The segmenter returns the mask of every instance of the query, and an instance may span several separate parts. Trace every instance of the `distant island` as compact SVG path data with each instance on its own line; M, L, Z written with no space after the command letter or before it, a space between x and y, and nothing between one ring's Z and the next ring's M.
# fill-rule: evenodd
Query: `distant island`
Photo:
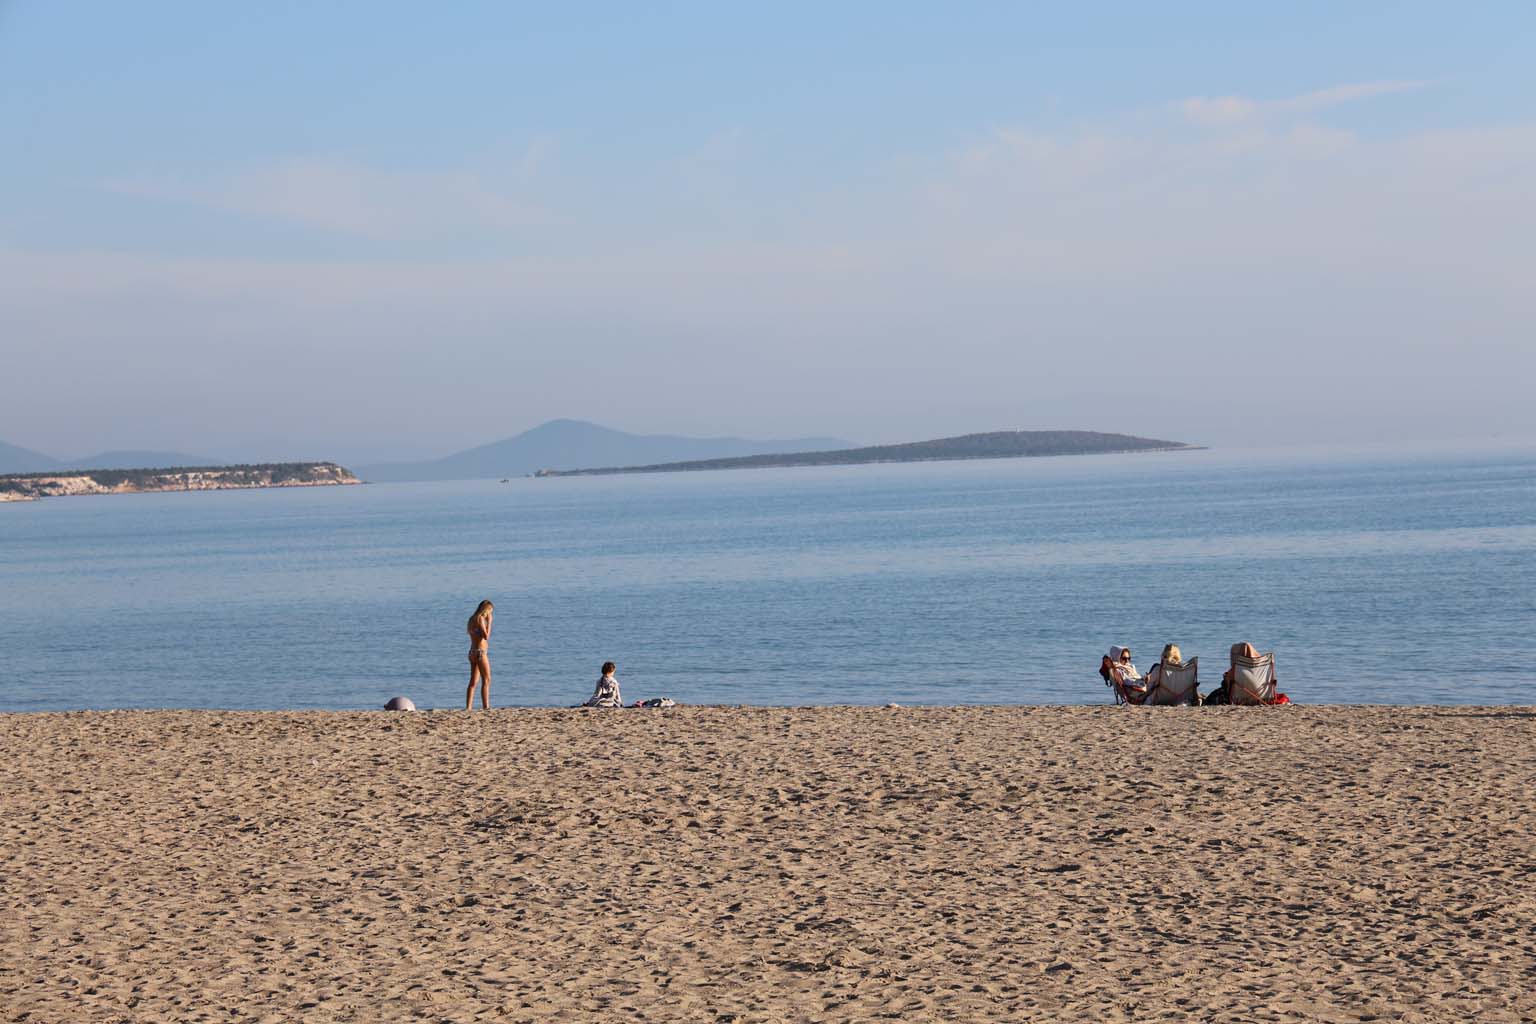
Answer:
M665 435L634 435L577 419L552 420L518 435L430 461L358 466L358 475L371 482L420 481L458 479L495 479L528 475L543 467L579 467L644 465L819 450L845 449L851 446L847 440L811 437L788 440L756 440L733 437L696 438Z
M348 470L332 462L131 469L96 469L0 475L0 501L24 501L54 496L338 485L360 484L360 480Z
M544 477L677 472L750 468L792 467L986 459L1163 451L1196 450L1201 446L1120 434L1085 431L998 431L909 443L833 450L758 455L619 467L538 470L534 476Z

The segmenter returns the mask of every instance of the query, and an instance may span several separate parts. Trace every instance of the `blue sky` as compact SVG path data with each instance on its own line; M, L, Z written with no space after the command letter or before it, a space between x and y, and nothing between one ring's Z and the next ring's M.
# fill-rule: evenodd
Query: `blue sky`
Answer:
M111 447L175 447L241 456L430 454L508 435L555 416L580 416L627 429L705 434L834 434L874 442L1007 427L1084 427L1233 444L1536 436L1520 382L1535 377L1536 133L1536 9L1526 4L1295 4L639 5L86 3L13 0L0 6L0 347L11 380L71 382L72 403L30 386L0 408L0 439L61 454ZM1257 409L1230 385L1234 377L1265 380L1274 400Z

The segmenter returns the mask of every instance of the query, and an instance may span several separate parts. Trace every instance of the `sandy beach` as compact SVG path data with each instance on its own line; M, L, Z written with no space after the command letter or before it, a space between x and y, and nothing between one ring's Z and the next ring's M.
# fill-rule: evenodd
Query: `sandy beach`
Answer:
M0 715L0 1018L9 1021L936 1020L1515 1021L1536 1019L1536 708L1115 709L1098 708L505 710L484 714L142 712Z

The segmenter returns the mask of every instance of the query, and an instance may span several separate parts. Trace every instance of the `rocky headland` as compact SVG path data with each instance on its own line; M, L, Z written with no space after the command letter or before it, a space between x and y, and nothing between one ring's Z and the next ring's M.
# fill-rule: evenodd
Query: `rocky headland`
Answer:
M0 501L24 501L56 496L317 486L360 484L360 480L347 469L332 462L242 465L192 468L160 468L113 470L86 470L6 475L0 477Z

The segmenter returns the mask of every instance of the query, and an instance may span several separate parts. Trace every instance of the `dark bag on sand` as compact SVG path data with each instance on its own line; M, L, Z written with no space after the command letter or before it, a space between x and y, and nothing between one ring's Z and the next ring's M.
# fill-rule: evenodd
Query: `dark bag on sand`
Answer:
M1228 692L1224 683L1222 686L1217 689L1212 691L1204 697L1201 703L1206 706L1217 705L1227 705L1229 702Z

